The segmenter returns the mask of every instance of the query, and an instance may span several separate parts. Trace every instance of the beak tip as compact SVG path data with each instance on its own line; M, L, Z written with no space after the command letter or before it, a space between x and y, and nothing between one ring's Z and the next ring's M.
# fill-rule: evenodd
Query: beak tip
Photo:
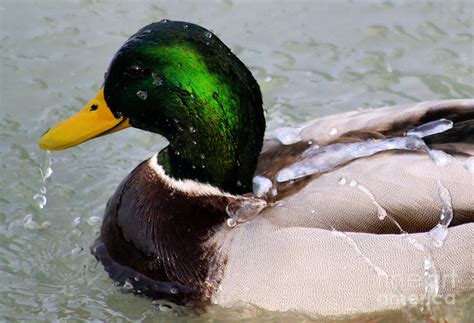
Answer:
M42 135L38 143L40 149L44 150L48 150L47 140L45 138L50 130L52 128L48 128Z
M39 145L40 149L45 150L50 150L50 149L43 139L43 138L39 141Z

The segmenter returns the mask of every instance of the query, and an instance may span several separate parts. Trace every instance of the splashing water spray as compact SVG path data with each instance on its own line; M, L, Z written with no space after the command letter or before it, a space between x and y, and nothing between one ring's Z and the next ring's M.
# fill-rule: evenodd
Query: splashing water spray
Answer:
M47 182L53 173L52 166L52 161L50 151L45 151L42 156L41 161L39 168L41 179L41 186L38 193L33 195L33 199L35 202L38 209L43 210L47 203ZM33 214L29 214L25 216L23 222L25 228L31 229L44 228L49 227L50 223L46 221L39 225L33 218Z

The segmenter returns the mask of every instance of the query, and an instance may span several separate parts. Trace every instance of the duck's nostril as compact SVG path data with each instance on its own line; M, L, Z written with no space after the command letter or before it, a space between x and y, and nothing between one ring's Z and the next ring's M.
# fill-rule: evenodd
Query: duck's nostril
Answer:
M48 133L51 128L49 128L41 135L43 136L47 133Z
M93 104L90 108L90 111L94 111L98 109L98 105L97 104Z

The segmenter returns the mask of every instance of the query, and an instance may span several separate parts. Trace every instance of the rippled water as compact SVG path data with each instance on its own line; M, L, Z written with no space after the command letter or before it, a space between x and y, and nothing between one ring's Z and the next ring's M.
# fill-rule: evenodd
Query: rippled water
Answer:
M252 308L229 310L213 307L209 313L199 317L185 309L173 308L118 290L89 253L89 247L97 235L105 203L122 178L139 162L164 146L167 142L158 136L134 130L129 130L93 141L66 151L52 153L50 157L38 149L37 140L50 125L79 110L98 90L109 60L126 38L145 24L165 18L195 22L211 29L250 67L260 84L263 92L269 130L282 126L291 126L310 118L342 111L424 100L474 97L474 10L472 2L403 2L303 1L159 1L52 1L4 1L0 2L0 183L0 319L44 319L155 320L224 320L231 317L259 320L296 321L304 318L294 313L271 313ZM469 320L474 302L468 294L447 317ZM403 313L383 313L356 318L360 320L397 320L402 317L418 320ZM54 174L44 180L51 158Z

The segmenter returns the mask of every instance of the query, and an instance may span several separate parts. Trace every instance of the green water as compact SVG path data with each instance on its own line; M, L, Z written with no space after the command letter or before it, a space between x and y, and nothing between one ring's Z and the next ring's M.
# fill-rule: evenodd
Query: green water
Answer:
M252 308L229 310L214 307L202 317L180 308L172 309L135 295L118 290L89 253L89 247L97 235L105 203L123 177L139 162L163 147L167 142L158 136L132 129L86 143L70 150L51 153L53 175L43 181L50 157L38 149L37 140L48 127L82 108L83 104L94 96L101 84L109 60L126 38L144 25L165 18L195 22L213 30L251 69L262 87L269 130L284 125L293 125L311 118L343 111L425 100L474 97L474 6L472 2L452 2L286 1L92 1L27 1L1 0L0 8L0 320L63 320L76 319L117 321L138 320L168 321L172 318L178 320L224 321L229 318L280 321L297 321L303 318L294 313L270 313ZM474 304L469 296L459 298L446 317L469 321ZM396 320L402 318L416 320L405 312L364 316L357 319ZM46 195L47 203L41 208L41 197L33 198L37 194Z

